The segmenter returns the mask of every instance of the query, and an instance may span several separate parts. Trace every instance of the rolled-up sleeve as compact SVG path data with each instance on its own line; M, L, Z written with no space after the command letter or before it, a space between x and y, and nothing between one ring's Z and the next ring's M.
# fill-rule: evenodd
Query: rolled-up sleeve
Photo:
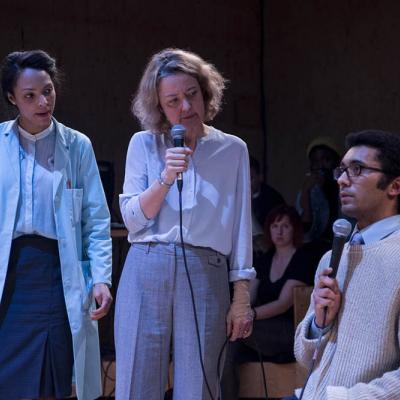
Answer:
M139 197L142 192L148 188L148 175L146 159L147 152L143 142L143 137L139 134L135 134L130 141L127 154L123 192L119 197L121 213L125 224L130 233L136 233L152 225L154 221L146 217L141 209Z
M243 147L237 172L237 182L234 221L232 236L232 251L230 255L230 272L229 277L230 281L235 281L243 279L253 279L256 273L252 265L252 238L251 215L250 173L249 166L249 158L246 145L243 142Z

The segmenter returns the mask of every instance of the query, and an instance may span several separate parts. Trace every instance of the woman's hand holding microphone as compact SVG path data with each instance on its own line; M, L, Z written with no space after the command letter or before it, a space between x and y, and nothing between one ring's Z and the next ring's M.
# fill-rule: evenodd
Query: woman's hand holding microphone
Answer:
M188 167L189 163L189 158L193 152L190 148L186 147L174 147L166 149L165 158L165 168L161 175L162 181L168 186L172 186L178 174L186 171Z

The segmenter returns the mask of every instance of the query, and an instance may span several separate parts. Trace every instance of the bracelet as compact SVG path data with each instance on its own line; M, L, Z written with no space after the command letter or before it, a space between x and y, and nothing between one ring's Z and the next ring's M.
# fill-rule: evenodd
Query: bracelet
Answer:
M253 307L251 307L251 309L253 312L254 313L253 318L255 321L257 318L257 313L255 308Z
M158 179L159 184L163 186L166 186L168 189L172 187L173 185L173 183L170 184L164 181L162 177L160 176Z

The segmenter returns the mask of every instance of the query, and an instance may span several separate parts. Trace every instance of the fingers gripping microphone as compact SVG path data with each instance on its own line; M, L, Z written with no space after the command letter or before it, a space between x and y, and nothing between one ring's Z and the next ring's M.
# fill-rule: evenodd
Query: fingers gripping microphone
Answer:
M183 125L177 124L171 127L171 133L173 140L174 147L184 147L184 137L186 132L186 128ZM183 183L183 179L182 174L180 171L177 175L177 182L178 190L182 192Z
M339 264L343 250L343 248L347 238L352 230L352 226L350 222L344 219L339 219L334 222L332 229L334 233L330 263L329 267L332 268L332 272L329 276L334 279L336 276Z

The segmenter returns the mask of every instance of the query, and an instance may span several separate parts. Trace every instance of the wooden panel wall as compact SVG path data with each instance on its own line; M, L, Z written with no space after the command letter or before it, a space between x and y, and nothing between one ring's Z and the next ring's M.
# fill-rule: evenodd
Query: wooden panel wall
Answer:
M55 115L60 121L85 133L91 138L98 158L115 162L117 194L121 191L127 145L131 135L140 128L130 113L130 102L148 58L155 52L166 47L177 46L197 52L204 58L214 63L230 82L225 98L224 110L213 124L229 133L234 133L248 141L251 150L256 150L261 158L257 139L259 125L258 98L259 94L258 61L260 40L259 27L260 19L259 2L244 2L237 0L189 1L173 0L155 1L55 0L43 0L38 3L18 0L4 0L1 5L0 22L1 29L0 44L0 58L4 57L8 52L21 49L43 48L56 57L65 75L64 87L58 97ZM11 111L1 104L0 121L12 117ZM237 113L237 104L242 105ZM116 200L113 207L118 208Z

